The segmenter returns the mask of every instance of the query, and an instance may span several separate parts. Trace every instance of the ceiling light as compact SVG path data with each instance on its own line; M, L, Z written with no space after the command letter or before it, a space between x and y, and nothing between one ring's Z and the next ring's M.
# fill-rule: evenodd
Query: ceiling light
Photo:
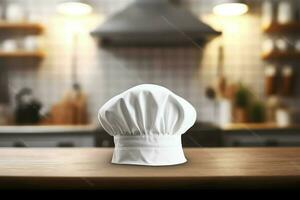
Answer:
M72 16L80 16L89 14L92 12L92 8L91 5L87 4L86 1L78 0L73 0L71 1L64 1L59 4L58 4L57 8L57 12L58 12L65 15Z
M222 1L222 2L216 5L213 9L213 13L220 16L237 16L245 14L248 10L248 5L239 1Z

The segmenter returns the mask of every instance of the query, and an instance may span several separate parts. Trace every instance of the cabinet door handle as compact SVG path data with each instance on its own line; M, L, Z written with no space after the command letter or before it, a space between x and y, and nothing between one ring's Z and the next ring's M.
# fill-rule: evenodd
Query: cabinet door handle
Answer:
M75 147L75 144L72 142L59 142L57 145L57 147Z
M279 146L278 141L276 140L269 139L271 140L266 140L265 145L265 146L269 146L273 147L274 146Z
M17 141L13 143L13 147L20 148L29 147L24 143L26 142L21 141Z

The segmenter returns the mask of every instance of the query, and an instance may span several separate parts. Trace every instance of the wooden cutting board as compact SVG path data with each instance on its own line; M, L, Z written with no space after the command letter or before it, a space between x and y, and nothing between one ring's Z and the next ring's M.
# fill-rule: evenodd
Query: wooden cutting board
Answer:
M79 93L74 94L73 92L68 92L61 101L56 104L52 107L51 114L51 123L53 124L66 125L81 125L86 124L88 123L87 116L87 98L85 94L81 92Z

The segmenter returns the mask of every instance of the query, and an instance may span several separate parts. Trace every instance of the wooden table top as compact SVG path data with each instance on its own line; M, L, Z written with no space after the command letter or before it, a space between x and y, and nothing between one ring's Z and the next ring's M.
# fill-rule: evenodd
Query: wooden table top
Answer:
M184 164L175 166L155 167L120 165L110 164L113 149L107 148L69 148L65 149L61 148L39 148L26 149L0 148L0 188L31 188L42 189L47 188L76 189L80 188L85 189L130 188L158 188L162 189L169 188L227 188L296 187L300 186L300 148L186 148L185 152L188 162Z

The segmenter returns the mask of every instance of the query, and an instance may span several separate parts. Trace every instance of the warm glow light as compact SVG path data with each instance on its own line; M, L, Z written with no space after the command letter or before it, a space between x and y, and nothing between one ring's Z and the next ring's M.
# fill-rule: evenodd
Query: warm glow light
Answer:
M246 4L240 3L225 3L218 5L213 8L213 13L217 15L224 16L236 16L244 14L248 11L248 6Z
M57 11L62 14L72 16L78 16L90 14L92 11L92 7L90 5L80 2L66 2L59 4L57 8Z

